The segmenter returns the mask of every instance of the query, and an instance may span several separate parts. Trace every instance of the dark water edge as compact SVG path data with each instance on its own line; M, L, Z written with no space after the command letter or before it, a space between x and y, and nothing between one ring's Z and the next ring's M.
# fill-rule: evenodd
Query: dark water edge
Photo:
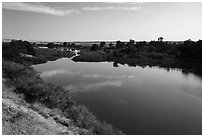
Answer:
M127 64L131 67L141 66L142 67L147 67L145 66L153 67L158 66L156 67L162 68L168 71L170 70L168 69L179 69L181 70L183 74L188 75L188 73L192 73L200 77L201 79L202 77L202 62L198 61L198 62L189 61L185 60L179 60L175 61L171 60L134 60L133 64L132 62L119 61L118 63L123 64ZM115 66L117 62L113 62L115 63L113 65Z
M105 62L103 61L113 62L113 67L118 67L118 64L124 65L126 64L131 67L137 67L135 66L146 67L146 66L153 67L157 67L162 68L168 71L171 69L177 69L181 70L183 74L187 75L190 73L192 73L202 78L202 61L190 60L161 60L153 59L155 60L145 59L114 59L113 61L111 60L98 60L100 61L94 60L90 61L85 59L85 60L82 59L78 60L76 56L75 58L71 59L76 62Z

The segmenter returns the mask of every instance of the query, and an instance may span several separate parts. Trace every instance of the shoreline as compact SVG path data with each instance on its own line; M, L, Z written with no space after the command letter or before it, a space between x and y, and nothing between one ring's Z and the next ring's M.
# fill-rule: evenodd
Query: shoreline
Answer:
M90 112L86 107L82 105L77 103L70 94L69 91L65 91L62 87L47 83L43 81L35 70L30 67L27 67L23 65L9 61L3 60L3 78L9 80L11 84L14 88L14 93L18 94L18 95L22 94L24 96L23 99L26 102L31 105L36 103L40 103L41 104L47 108L53 110L51 109L56 109L60 110L59 114L62 114L63 117L67 118L72 120L76 127L83 128L87 130L88 131L82 134L112 134L110 135L119 134L125 134L121 131L120 131L111 125L110 125L105 122L100 122L93 113Z
M178 68L185 72L185 73L192 72L200 77L202 77L202 62L201 60L197 60L181 59L182 60L174 59L148 59L142 58L144 59L130 58L122 58L124 57L118 58L112 58L112 56L110 55L105 57L98 53L99 51L91 51L93 52L87 51L83 51L80 55L73 58L71 60L75 62L112 62L114 67L118 67L118 64L125 65L127 65L131 67L139 66L143 67L148 66L152 67L156 66L164 68L168 70L168 69L173 68ZM194 65L189 65L189 64L193 64Z

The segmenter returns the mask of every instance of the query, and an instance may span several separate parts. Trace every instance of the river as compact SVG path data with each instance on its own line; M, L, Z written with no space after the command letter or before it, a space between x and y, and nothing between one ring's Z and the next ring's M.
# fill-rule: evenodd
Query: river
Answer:
M120 65L117 67L113 67L113 62L75 62L67 58L63 58L55 61L50 61L44 64L34 65L32 66L36 71L41 72L41 77L47 82L62 86L73 94L79 103L83 104L101 120L112 124L126 134L147 134L145 135L154 134L202 134L202 78L192 73L182 73L181 69L168 69L157 67L142 67L138 66L134 67L130 67L127 65Z

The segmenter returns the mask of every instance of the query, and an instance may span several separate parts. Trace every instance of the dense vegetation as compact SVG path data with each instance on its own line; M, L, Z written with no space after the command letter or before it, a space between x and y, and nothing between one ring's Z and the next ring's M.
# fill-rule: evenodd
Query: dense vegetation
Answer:
M79 127L84 128L88 130L88 134L122 134L122 132L118 130L111 125L105 122L101 122L84 106L77 103L70 94L69 92L58 86L44 82L40 77L38 73L33 70L32 68L25 64L25 60L29 62L26 58L31 58L31 62L35 58L39 58L40 56L44 57L47 55L40 55L39 51L34 48L32 44L29 44L29 48L23 45L20 49L19 47L26 42L18 41L14 45L13 42L7 44L3 44L3 54L2 69L4 78L8 78L15 87L15 93L23 94L26 101L31 104L36 102L42 104L51 109L55 109L56 108L62 111L63 115L73 120L75 124ZM33 57L27 57L21 56L22 54L31 55L32 52ZM9 55L13 53L17 56L11 55ZM58 59L60 56L58 54Z
M26 54L25 53L32 55L35 55L35 52L32 44L28 43L30 42L20 40L16 41L12 40L14 41L12 41L9 43L3 43L2 46L2 56L5 57L10 60L15 61L19 61L21 60L21 56L20 53Z
M29 43L28 41L17 40L13 40L9 43L3 43L2 46L2 57L12 61L26 65L29 65L27 66L34 64L44 63L51 60L52 61L60 58L61 57L70 57L74 55L74 53L65 51L61 51L53 49L43 49L39 48L39 45Z
M110 43L108 48L104 48L105 43L100 42L100 48L97 44L93 44L91 48L90 47L90 51L94 51L99 50L103 48L107 53L112 51L112 54L109 55L113 58L122 58L141 59L157 59L176 60L186 60L201 61L202 59L202 40L200 40L196 42L189 40L187 40L183 42L171 42L173 43L167 42L163 42L161 38L159 38L159 41L154 41L148 42L144 41L136 42L133 40L131 38L129 42L125 42L117 41L115 47L110 46Z
M125 42L117 41L114 47L111 42L109 45L101 47L96 44L93 45L88 49L81 50L81 55L72 59L75 61L88 61L92 62L94 61L98 62L103 61L109 61L114 62L113 66L117 66L118 63L123 64L127 64L130 66L156 66L168 68L181 68L183 72L187 73L189 71L193 72L198 75L202 77L202 40L196 41L196 42L189 40L184 41L180 42L164 42L162 37L156 41L152 41L148 42L144 41L136 42L133 40L128 41L130 42Z

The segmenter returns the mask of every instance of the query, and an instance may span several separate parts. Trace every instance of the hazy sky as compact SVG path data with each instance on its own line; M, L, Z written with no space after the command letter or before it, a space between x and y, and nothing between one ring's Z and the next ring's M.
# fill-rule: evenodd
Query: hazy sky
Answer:
M164 37L165 40L184 40L189 39L195 40L202 39L202 3L189 3L180 2L168 3L166 2L162 3L156 2L152 3L148 2L140 3L103 3L99 2L95 3L82 3L84 2L73 3L69 2L65 3L7 3L3 2L2 5L3 8L2 13L2 20L3 38L9 38L27 40L59 41L73 41L96 40L127 40L131 39L138 40L155 40L160 36Z

